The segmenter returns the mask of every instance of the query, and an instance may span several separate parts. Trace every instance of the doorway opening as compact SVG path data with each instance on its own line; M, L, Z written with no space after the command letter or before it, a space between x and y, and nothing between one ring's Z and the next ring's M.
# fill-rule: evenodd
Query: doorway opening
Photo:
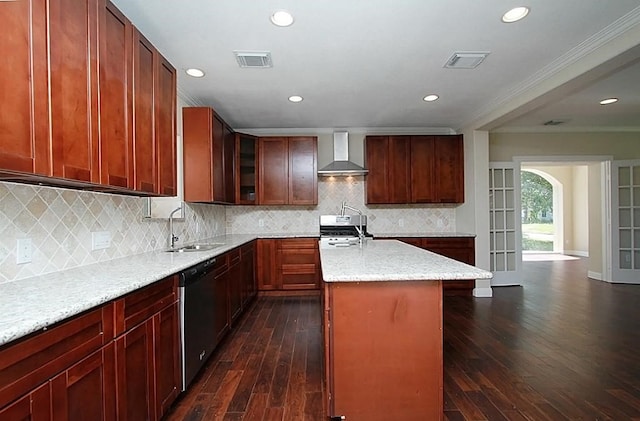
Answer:
M521 163L522 247L522 261L559 260L571 260L590 256L590 243L600 240L598 235L593 235L589 227L594 227L594 217L600 225L600 215L592 215L595 196L600 196L599 183L594 183L594 169L600 165L574 162L541 162L537 163Z
M554 251L555 228L554 223L554 194L558 194L562 186L552 177L542 171L534 169L521 168L521 204L522 246L523 254L545 253Z

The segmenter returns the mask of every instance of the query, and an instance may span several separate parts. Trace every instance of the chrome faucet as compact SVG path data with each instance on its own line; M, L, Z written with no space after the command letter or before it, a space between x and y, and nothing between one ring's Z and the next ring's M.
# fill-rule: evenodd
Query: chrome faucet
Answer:
M179 206L179 207L175 209L170 213L169 218L169 231L170 231L169 235L170 235L169 239L170 249L173 249L175 246L175 242L180 238L174 234L173 219L174 214L182 209L182 206Z
M365 237L362 225L362 218L363 214L362 211L356 208L350 206L346 204L346 201L343 201L341 207L341 216L345 216L345 210L348 209L357 212L359 215L359 226L355 227L358 233L359 241L361 247L364 243Z

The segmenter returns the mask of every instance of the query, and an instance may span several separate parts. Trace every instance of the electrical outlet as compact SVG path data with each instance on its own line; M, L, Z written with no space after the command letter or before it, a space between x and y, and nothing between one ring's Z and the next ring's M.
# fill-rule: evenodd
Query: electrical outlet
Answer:
M404 227L404 219L400 218L398 221L399 228L400 227Z
M111 243L111 233L108 231L102 231L100 232L92 232L92 250L97 250L106 249L110 247Z
M32 261L32 242L30 238L23 239L17 239L16 260L16 264L23 264L28 263Z
M259 227L264 227L264 221L263 219L259 219L258 224L259 222Z

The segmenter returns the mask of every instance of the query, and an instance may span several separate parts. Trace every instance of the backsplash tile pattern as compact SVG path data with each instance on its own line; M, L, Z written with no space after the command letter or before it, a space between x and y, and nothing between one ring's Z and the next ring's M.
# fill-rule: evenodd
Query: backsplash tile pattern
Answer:
M167 219L142 219L144 199L137 197L0 182L0 283L147 252L168 248L169 225ZM187 203L184 220L175 220L175 232L179 236L178 245L225 234L264 234L301 233L318 234L318 215L339 213L342 200L368 214L368 230L375 234L387 234L445 232L455 232L455 208L414 205L364 206L364 176L342 178L320 178L318 185L319 205L294 207L288 206L227 206ZM16 241L23 238L31 238L33 247L32 263L16 265ZM91 232L109 231L112 237L110 249L91 251Z
M368 231L377 234L455 232L455 209L451 207L435 207L431 205L371 205L367 207L364 203L365 185L363 176L341 178L319 178L318 187L318 207L268 206L270 207L240 206L227 208L227 233L233 234L260 233L280 233L284 231L299 233L317 233L319 216L323 214L334 214L339 213L342 200L351 206L360 209L368 216Z
M167 247L169 226L166 219L142 219L143 198L136 197L0 182L0 283L75 267L165 248ZM176 220L175 230L182 243L224 234L225 228L225 209L221 206L188 204L184 220ZM29 237L32 241L32 263L16 265L16 240ZM96 231L109 231L112 237L110 249L91 251L91 233Z

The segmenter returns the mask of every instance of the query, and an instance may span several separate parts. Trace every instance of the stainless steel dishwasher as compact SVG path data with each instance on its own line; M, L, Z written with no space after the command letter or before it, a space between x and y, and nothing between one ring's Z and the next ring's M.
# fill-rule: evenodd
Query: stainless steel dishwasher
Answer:
M216 340L213 333L213 328L215 320L214 295L214 270L215 258L211 258L180 273L179 290L179 300L181 331L182 383L182 391L186 390L215 348Z

